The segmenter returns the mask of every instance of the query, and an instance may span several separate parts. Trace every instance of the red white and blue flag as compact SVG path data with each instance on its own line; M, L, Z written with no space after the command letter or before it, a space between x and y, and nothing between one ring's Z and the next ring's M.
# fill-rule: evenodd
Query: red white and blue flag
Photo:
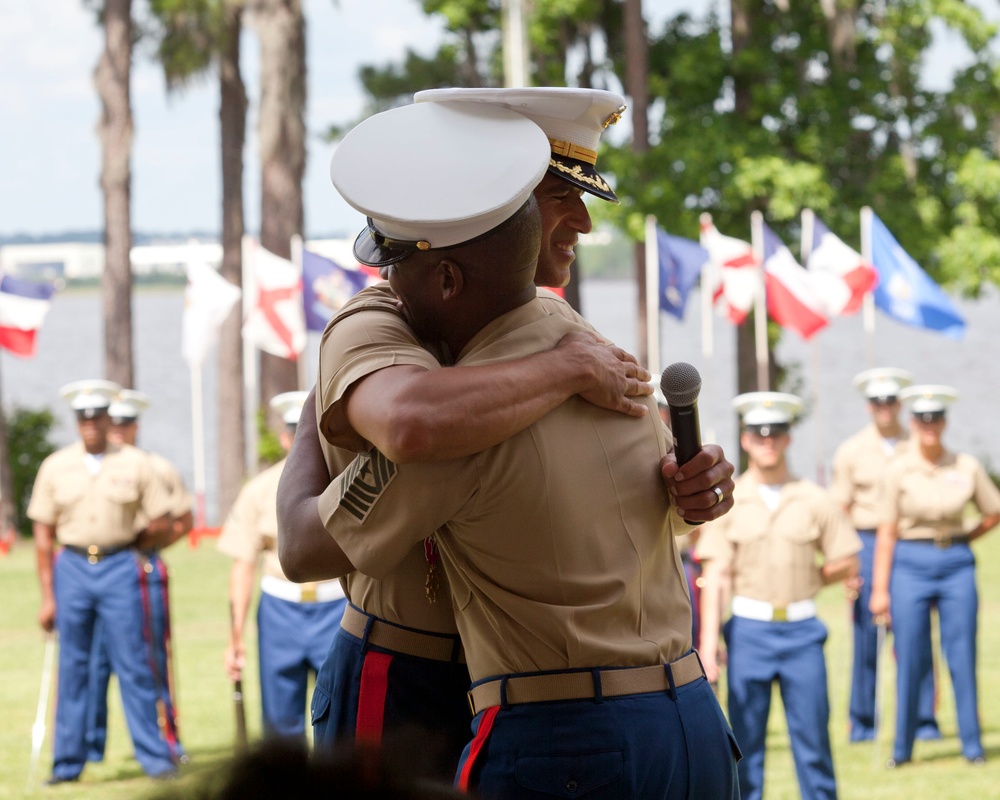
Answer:
M701 224L700 244L708 251L709 257L707 268L714 303L722 303L726 314L730 321L738 325L744 322L753 306L760 283L760 266L750 243L719 233L712 222L706 219Z
M874 265L866 262L860 254L834 235L819 219L813 218L813 237L810 254L806 265L815 278L820 289L827 313L831 317L855 313L861 307L865 294L873 290L879 280Z
M829 323L821 295L811 273L801 266L784 243L767 225L762 225L767 314L783 327L794 329L803 339L808 339Z
M345 268L331 259L304 249L302 253L303 296L306 330L322 332L333 315L342 308L351 297L365 287L378 281L378 277L362 271L360 268L352 269Z
M26 357L34 357L36 350L36 334L41 327L49 310L54 287L50 284L26 280L7 275L0 277L0 346L19 356Z

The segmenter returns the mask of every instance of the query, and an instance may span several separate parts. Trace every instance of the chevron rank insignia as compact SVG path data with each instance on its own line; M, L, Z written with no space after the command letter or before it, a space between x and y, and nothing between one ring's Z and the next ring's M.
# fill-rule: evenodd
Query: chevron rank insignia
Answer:
M397 465L376 449L374 448L368 452L357 456L351 464L339 478L341 489L339 507L356 518L359 522L363 523L379 498L397 474Z

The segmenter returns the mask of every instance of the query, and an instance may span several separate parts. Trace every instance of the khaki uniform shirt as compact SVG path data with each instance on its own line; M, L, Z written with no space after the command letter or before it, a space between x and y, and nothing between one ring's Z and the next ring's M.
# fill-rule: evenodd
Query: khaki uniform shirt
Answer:
M879 485L885 474L889 461L908 447L908 433L903 429L892 453L886 453L886 442L874 424L870 424L841 444L834 453L832 483L829 490L831 495L840 506L848 509L852 523L857 530L867 530L876 528L878 523L878 511Z
M879 521L898 524L898 539L930 539L962 534L964 529L964 512L967 505L972 502L983 516L1000 512L1000 493L978 461L969 455L945 452L937 464L930 464L913 448L892 461L888 468L879 507Z
M809 481L793 480L781 486L778 506L772 512L759 494L759 482L749 473L744 473L736 482L733 508L724 516L702 526L696 550L698 558L729 564L732 575L732 593L783 607L795 602L814 598L824 584L817 560L819 554L826 561L836 561L858 553L862 547L860 539L845 515L824 490Z
M474 456L438 463L395 465L376 451L358 457L319 499L320 518L359 570L379 579L392 573L418 542L435 530L473 680L493 675L580 667L653 665L677 659L691 648L691 613L683 567L674 542L674 532L690 530L670 509L657 464L672 444L651 398L647 398L650 413L642 420L603 410L574 397L507 441ZM548 312L546 302L535 299L488 324L466 347L458 362L463 365L496 363L553 347L566 332L583 329L570 319Z
M264 574L281 579L287 580L280 566L277 547L277 533L278 529L276 503L278 483L285 464L284 459L250 479L242 488L224 524L217 543L217 550L239 561L256 563L262 559Z
M164 457L155 453L147 452L154 474L162 481L171 503L170 515L174 520L192 511L192 496L188 491L178 470ZM149 519L141 512L137 517L137 532L142 530L148 525Z
M441 368L440 362L415 336L397 310L396 300L387 283L383 282L356 294L333 319L323 333L317 379L317 415L321 447L331 475L338 475L348 468L358 452L366 451L370 445L350 429L340 400L351 386L377 370L390 366L413 365L429 370ZM453 635L458 632L449 598L447 578L441 567L437 567L438 583L435 601L429 602L425 589L430 566L423 542L417 542L392 572L376 580L360 572L352 572L341 581L352 603L367 613L394 623L430 632ZM552 312L576 319L592 330L566 303L550 292L540 289L539 294Z
M146 520L156 519L170 512L171 502L162 483L155 475L147 455L133 446L108 444L96 475L91 473L85 460L86 452L82 442L77 442L48 456L43 462L36 477L27 514L34 521L55 526L57 540L64 545L111 547L125 546L135 541L137 517L142 513Z

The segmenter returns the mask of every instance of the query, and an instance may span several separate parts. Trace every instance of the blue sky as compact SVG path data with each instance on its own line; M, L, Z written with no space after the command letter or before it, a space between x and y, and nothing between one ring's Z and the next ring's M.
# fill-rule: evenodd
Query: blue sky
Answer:
M103 223L98 182L100 155L95 130L99 107L91 77L103 40L93 13L79 0L0 0L0 205L0 235L53 233L69 230L98 230ZM326 171L333 148L319 136L330 123L355 119L363 105L356 72L361 64L396 61L407 47L429 54L440 36L440 25L422 13L418 0L303 0L307 23L309 156L304 187L307 236L355 232L363 220L335 194ZM141 232L215 231L219 228L218 101L214 76L167 96L161 71L140 48L133 67L132 97L136 131L133 155L133 228ZM256 145L256 106L257 38L248 30L243 41L243 71L251 99L246 155L245 197L248 232L259 227L259 178ZM951 36L940 35L932 75L943 75L964 57ZM666 0L646 0L647 15L654 24L665 15ZM977 0L994 19L1000 18L1000 0ZM704 9L712 4L711 0L686 0L687 6Z

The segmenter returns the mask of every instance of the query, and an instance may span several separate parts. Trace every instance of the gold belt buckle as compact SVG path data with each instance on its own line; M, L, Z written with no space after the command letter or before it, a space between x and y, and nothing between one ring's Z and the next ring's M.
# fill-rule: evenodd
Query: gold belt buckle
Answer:
M786 622L788 618L787 615L787 607L774 607L772 614L772 621L782 622Z
M941 549L945 549L951 546L951 536L943 536L935 539L935 546Z
M314 585L301 585L301 602L306 602L311 603L317 601L317 587Z
M97 564L101 557L100 552L100 548L96 545L90 545L87 550L88 554L87 559L89 564Z

